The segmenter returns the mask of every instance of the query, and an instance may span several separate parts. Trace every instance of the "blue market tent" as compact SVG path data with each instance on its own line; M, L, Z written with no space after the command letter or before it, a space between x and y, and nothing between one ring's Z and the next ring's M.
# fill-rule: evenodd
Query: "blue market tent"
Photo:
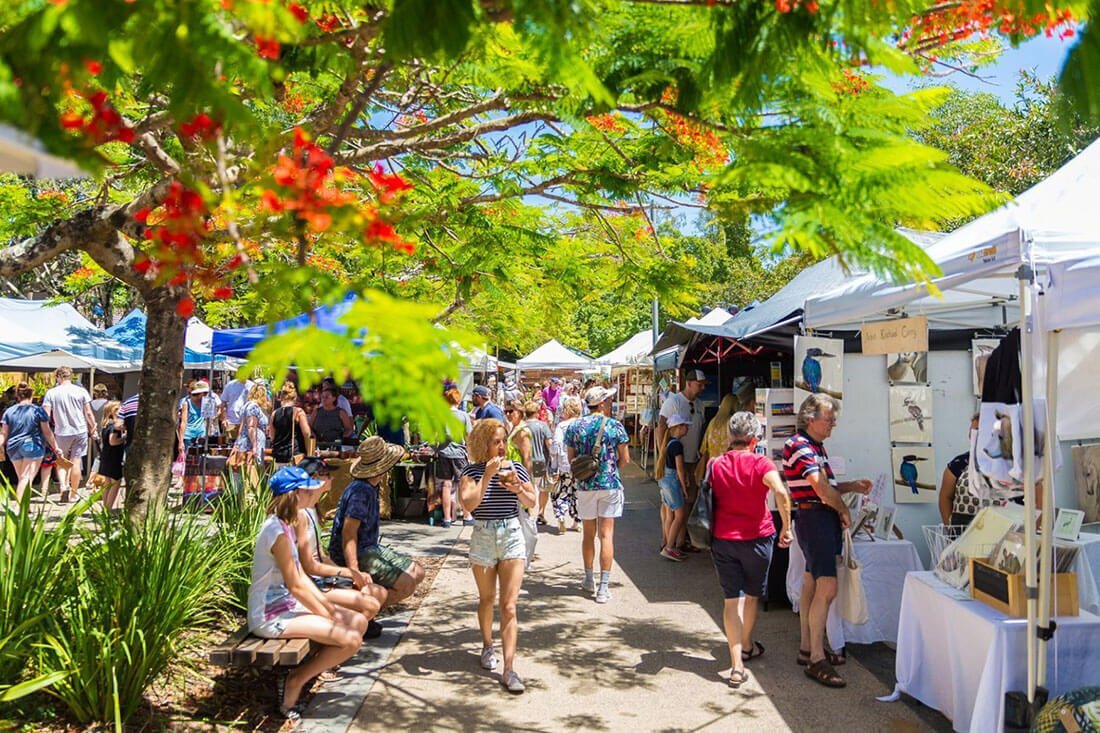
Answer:
M91 368L112 373L118 373L141 370L142 351L119 341L87 320L68 303L53 304L43 301L0 298L0 367L24 370L52 369L62 365L80 369Z
M349 296L343 302L330 306L321 306L308 313L278 322L270 326L264 325L232 329L214 330L212 338L212 353L245 359L261 341L269 336L279 334L313 325L327 331L344 334L349 328L339 321L350 309L355 296Z
M209 369L213 358L217 369L229 368L234 369L240 364L223 356L212 357L209 349L196 349L189 345L196 340L192 338L192 331L201 331L209 328L195 317L188 321L187 332L185 337L184 368L189 369ZM147 316L139 309L134 309L105 331L116 340L141 352L144 352Z

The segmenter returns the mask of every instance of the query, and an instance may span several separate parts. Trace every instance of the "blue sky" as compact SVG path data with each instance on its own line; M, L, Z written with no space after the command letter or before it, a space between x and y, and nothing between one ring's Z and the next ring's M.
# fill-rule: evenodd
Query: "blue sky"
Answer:
M1063 61L1077 39L1073 38L1064 41L1040 35L1016 48L1007 48L995 63L980 70L981 80L959 73L954 73L942 78L942 83L970 91L990 92L999 96L1004 103L1012 103L1017 79L1021 70L1033 71L1044 79L1055 76L1060 72ZM905 91L913 86L912 82L884 79L885 85L897 92Z

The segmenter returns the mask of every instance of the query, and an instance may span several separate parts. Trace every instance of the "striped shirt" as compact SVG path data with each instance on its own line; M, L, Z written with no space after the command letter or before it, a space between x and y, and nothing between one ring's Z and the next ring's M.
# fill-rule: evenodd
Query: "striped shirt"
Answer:
M477 520L492 520L507 519L518 516L518 497L500 484L499 473L491 478L484 496L480 504L472 512L473 518ZM462 471L461 476L467 477L476 482L480 482L485 472L485 462L468 464ZM530 477L524 466L518 462L513 462L513 468L518 475L522 484L530 481Z
M830 485L836 488L837 483L828 460L828 456L822 443L816 441L800 429L796 434L785 443L783 451L783 470L793 503L814 502L821 503L821 499L810 484L809 477L819 471L824 471Z

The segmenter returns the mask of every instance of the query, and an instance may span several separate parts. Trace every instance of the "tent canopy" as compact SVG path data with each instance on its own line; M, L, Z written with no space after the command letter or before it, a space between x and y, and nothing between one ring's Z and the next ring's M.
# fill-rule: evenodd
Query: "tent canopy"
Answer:
M354 297L350 296L342 302L331 306L321 306L308 313L278 322L270 326L263 325L233 329L214 330L212 334L211 347L213 353L245 359L259 343L269 336L284 333L312 325L327 331L343 334L348 333L348 327L339 321L350 309Z
M222 356L213 357L210 350L210 335L213 331L198 319L193 317L188 322L185 338L184 367L188 369L202 369L209 368L213 358L218 368L225 369L239 367L239 362ZM145 346L147 317L142 310L134 308L105 332L118 341L137 350L143 351ZM203 339L205 335L205 349Z
M517 361L516 366L521 370L534 370L538 369L549 370L555 369L579 371L592 368L596 365L593 360L576 354L556 340L552 339Z
M881 317L892 309L907 308L910 315L927 313L932 326L938 312L951 311L951 319L976 326L997 325L1018 319L1016 307L1018 286L1011 276L1022 262L1040 266L1094 255L1100 242L1100 207L1096 207L1094 191L1100 190L1100 142L1094 142L1070 162L1011 202L963 226L928 248L928 255L939 265L944 274L933 281L944 297L929 296L927 286L915 284L896 285L869 274L856 278L833 292L806 300L804 324L811 328L855 326L862 320Z
M53 304L43 301L0 298L0 322L3 341L0 345L0 366L24 369L52 369L63 365L78 369L91 368L113 373L141 370L142 352L118 341L101 329L96 327L67 303Z
M648 356L655 340L652 329L646 329L638 332L615 349L598 358L598 362L614 366L621 365L652 364L652 359Z

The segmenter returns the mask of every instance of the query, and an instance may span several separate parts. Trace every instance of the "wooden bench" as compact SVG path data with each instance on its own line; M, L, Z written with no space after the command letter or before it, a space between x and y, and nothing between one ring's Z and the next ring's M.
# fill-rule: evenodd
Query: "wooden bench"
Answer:
M299 665L320 645L307 639L267 639L251 635L246 624L217 645L209 654L209 660L212 664L223 667L293 667Z

